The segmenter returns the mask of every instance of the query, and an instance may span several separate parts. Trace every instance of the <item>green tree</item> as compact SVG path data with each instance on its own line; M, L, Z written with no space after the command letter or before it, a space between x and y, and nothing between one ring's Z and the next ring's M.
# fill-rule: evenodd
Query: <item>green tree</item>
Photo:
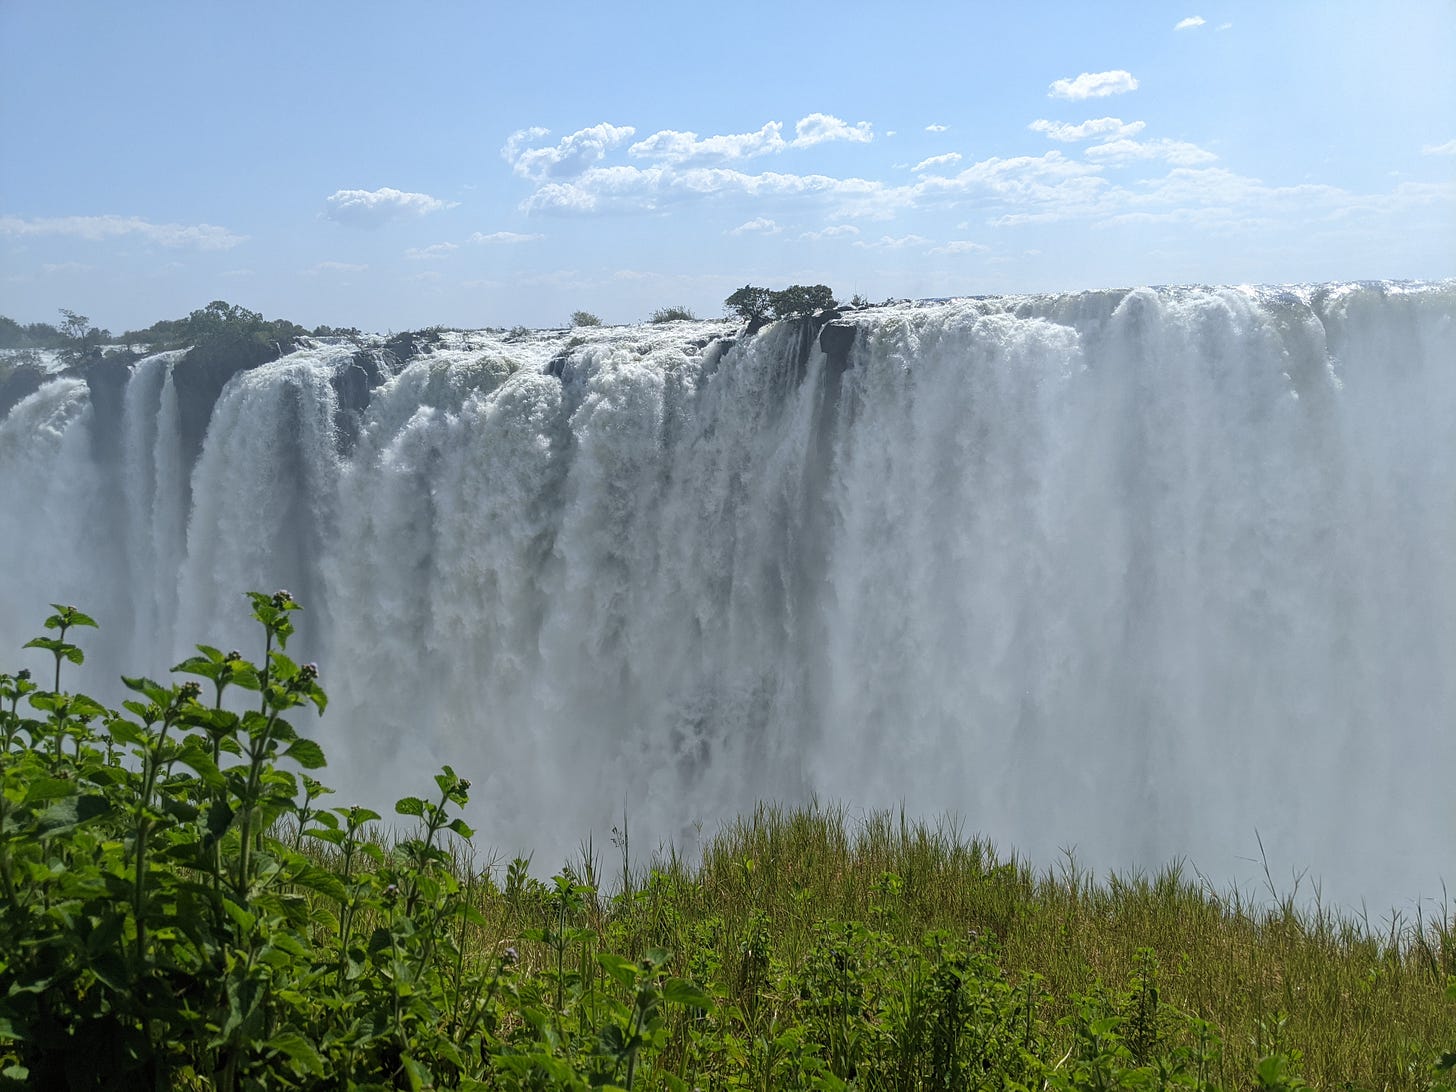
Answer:
M836 304L830 287L821 284L808 286L795 284L783 290L770 293L769 301L774 318L785 318L812 313L819 310L833 308Z
M583 310L579 310L572 313L570 325L574 328L579 327L595 327L603 325L601 319L592 313Z
M91 325L89 318L68 309L63 308L58 310L62 318L58 331L61 341L62 360L73 366L80 363L98 351L101 343L109 339L109 332Z
M725 299L725 309L747 323L754 324L763 322L771 313L771 293L768 289L750 285L745 285Z

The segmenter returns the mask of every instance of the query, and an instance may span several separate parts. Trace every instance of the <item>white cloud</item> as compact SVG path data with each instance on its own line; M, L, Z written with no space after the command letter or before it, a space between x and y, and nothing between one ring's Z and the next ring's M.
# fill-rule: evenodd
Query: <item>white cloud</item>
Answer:
M445 201L422 193L407 192L388 187L376 190L344 189L336 191L327 198L327 217L337 222L363 226L375 226L391 220L406 217L421 216L453 207L458 203Z
M1116 140L1087 148L1084 154L1090 159L1115 165L1144 160L1160 160L1175 166L1195 166L1216 161L1217 155L1191 143L1160 138L1146 141Z
M1205 21L1201 16L1195 15L1183 19L1174 26L1175 31L1180 31L1197 28L1205 25Z
M937 123L933 123L925 126L925 131L928 132L937 133L947 131L949 127L946 125Z
M953 166L963 158L959 153L952 152L926 158L913 167L912 171L918 173L939 168Z
M1112 70L1098 73L1083 73L1074 79L1058 79L1049 86L1048 97L1077 101L1093 98L1100 98L1135 90L1139 85L1138 80L1125 70Z
M752 234L771 235L780 233L782 229L774 220L766 218L756 218L741 224L727 233L736 236Z
M852 125L834 116L821 113L811 113L797 122L795 128L796 136L792 143L794 147L806 147L830 141L869 142L874 138L871 123L862 121Z
M1226 22L1219 25L1216 29L1218 31L1227 31L1233 27L1233 22Z
M812 195L856 195L883 190L881 183L858 179L841 179L823 175L799 175L776 172L750 174L725 168L695 168L681 171L663 167L639 168L628 166L594 168L570 183L549 183L538 188L521 206L528 212L580 214L622 209L653 210L677 202L715 197L790 197Z
M476 244L518 244L540 240L545 238L543 234L529 233L521 233L506 231L499 231L491 233L476 232L471 235L469 241Z
M675 165L715 161L720 162L744 159L780 152L788 146L782 135L783 125L779 122L769 122L753 133L717 135L699 139L696 133L689 131L662 130L627 148L628 155L637 158L655 160Z
M410 248L405 251L405 257L410 260L436 260L445 258L452 252L458 249L457 244L446 242L420 248Z
M0 216L0 235L16 237L53 235L96 241L126 236L136 236L160 246L204 250L227 250L243 242L248 237L211 224L186 225L171 223L153 223L142 218L107 215L34 218L28 219L12 216Z
M46 275L55 275L88 272L94 271L97 267L90 264L74 261L42 264L41 272Z
M1421 155L1447 156L1456 156L1456 139L1437 145L1426 145L1421 148Z
M799 236L799 240L810 241L817 241L831 238L856 236L860 234L860 229L853 225L841 224L839 225L832 225L817 231L805 232Z
M926 252L930 255L952 255L981 252L989 250L987 246L970 241L962 240L954 240L932 249Z
M527 146L549 135L549 130L537 127L516 131L509 138L500 152L518 175L537 181L553 178L571 178L581 174L603 159L609 150L631 137L636 131L632 126L616 126L605 122L564 136L555 146L533 147Z
M892 236L886 235L873 242L860 240L855 242L855 246L868 249L900 249L927 244L930 240L916 234L908 234L901 236Z
M1095 137L1113 139L1134 136L1146 127L1143 121L1123 122L1120 118L1104 117L1089 120L1077 125L1041 119L1035 120L1027 127L1031 130L1044 133L1050 139L1061 142L1076 142Z

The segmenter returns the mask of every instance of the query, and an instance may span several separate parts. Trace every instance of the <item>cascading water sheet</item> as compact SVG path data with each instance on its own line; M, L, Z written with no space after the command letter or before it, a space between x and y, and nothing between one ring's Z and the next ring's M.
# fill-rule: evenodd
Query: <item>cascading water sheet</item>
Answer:
M342 796L387 802L446 761L475 780L474 818L486 843L557 859L628 813L636 844L692 839L762 798L945 814L1048 865L1066 845L1095 866L1154 867L1183 856L1219 883L1262 877L1256 829L1278 879L1306 868L1330 899L1383 905L1438 893L1456 837L1456 368L1456 285L1168 289L894 305L846 314L835 325L854 328L848 355L824 353L803 323L777 323L750 337L717 322L532 335L455 334L384 381L345 440L336 380L353 347L321 343L234 378L216 404L195 466L182 465L173 355L139 363L124 394L123 459L98 462L84 383L58 378L0 421L0 491L12 520L0 548L0 636L15 649L52 598L71 598L101 616L100 665L159 674L195 641L244 646L243 589L289 587L307 607L292 652L319 661L332 701L320 735Z

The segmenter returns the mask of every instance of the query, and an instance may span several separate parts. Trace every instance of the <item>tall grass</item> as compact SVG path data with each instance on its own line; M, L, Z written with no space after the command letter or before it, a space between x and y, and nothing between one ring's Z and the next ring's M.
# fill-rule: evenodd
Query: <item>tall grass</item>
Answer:
M327 703L316 668L284 655L298 604L282 592L250 597L263 633L261 661L206 646L175 668L188 681L123 680L136 696L115 710L63 687L64 673L85 660L73 636L95 621L61 605L31 645L52 655L46 687L23 671L0 679L0 1087L96 1089L775 1089L1303 1089L1451 1090L1456 1058L1456 929L1449 905L1432 918L1355 920L1288 896L1264 900L1216 890L1175 864L1157 873L1096 878L1071 858L1047 873L956 829L882 812L853 818L842 806L763 807L720 830L697 862L668 852L634 862L626 819L612 837L621 860L608 865L592 840L549 881L532 875L529 862L483 860L460 810L471 784L446 766L428 795L402 797L394 812L411 826L395 832L368 808L325 805L322 751L291 720ZM241 714L223 700L231 688L246 697Z

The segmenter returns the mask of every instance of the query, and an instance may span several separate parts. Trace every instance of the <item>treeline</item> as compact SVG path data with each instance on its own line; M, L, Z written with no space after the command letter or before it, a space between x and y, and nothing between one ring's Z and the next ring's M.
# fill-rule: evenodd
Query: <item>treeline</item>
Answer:
M250 344L273 350L270 357L295 345L299 337L360 336L358 328L320 325L310 329L286 319L266 319L261 313L217 299L181 318L161 320L143 329L130 329L118 335L92 324L89 318L68 309L60 309L60 323L37 322L24 324L0 314L0 350L59 350L68 363L79 363L107 348L145 348L150 351L209 346Z

